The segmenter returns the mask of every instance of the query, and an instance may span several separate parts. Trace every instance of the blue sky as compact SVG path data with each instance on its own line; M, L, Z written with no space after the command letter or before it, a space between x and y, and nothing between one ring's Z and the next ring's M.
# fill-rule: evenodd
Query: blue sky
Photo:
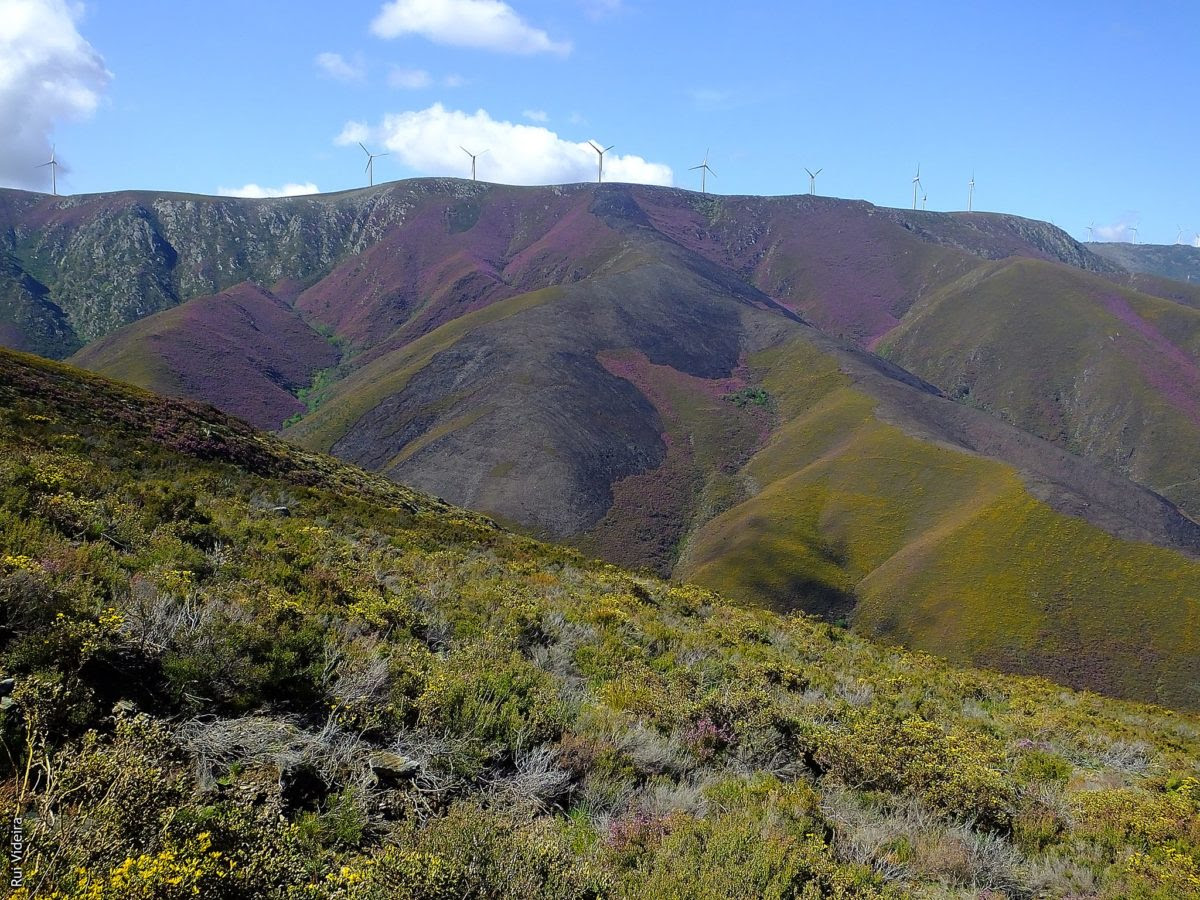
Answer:
M693 4L644 0L346 0L339 2L196 0L0 0L0 119L17 126L0 129L0 184L48 190L47 169L32 169L56 143L61 161L60 190L73 193L136 188L211 193L225 190L341 190L366 183L358 138L378 153L376 181L432 174L469 175L470 161L457 145L490 151L479 159L480 179L539 184L594 177L595 160L584 141L617 145L605 162L609 179L659 181L699 189L698 173L689 171L709 149L713 192L779 194L807 191L805 167L822 169L817 192L893 206L911 206L911 177L919 161L929 209L963 209L972 171L976 179L975 207L1051 220L1082 239L1093 221L1099 237L1126 239L1137 224L1142 242L1173 243L1182 225L1189 244L1200 229L1200 180L1196 176L1195 40L1200 31L1200 3L906 3L768 2Z

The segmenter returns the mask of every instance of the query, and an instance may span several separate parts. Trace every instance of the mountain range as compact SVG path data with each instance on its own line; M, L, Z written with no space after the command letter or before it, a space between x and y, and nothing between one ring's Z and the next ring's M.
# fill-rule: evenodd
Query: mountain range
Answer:
M622 184L521 188L428 178L342 194L260 201L131 192L64 198L0 191L0 341L168 394L208 402L308 449L324 451L520 528L619 563L712 586L742 602L848 620L861 632L974 664L1048 675L1069 685L1200 709L1200 525L1200 286L1177 280L1200 250L1080 244L1049 224L999 214L904 211L821 197L720 197Z

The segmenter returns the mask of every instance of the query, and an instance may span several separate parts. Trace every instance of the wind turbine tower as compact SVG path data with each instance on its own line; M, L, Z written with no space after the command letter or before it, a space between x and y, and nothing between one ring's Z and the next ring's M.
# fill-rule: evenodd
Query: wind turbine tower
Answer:
M814 172L805 168L805 170L808 174L810 179L810 195L815 195L815 179L824 169L820 168Z
M1089 242L1094 242L1094 219L1087 228L1089 235Z
M53 195L57 196L56 175L58 164L56 160L56 147L52 144L52 150L51 157L49 161L36 167L50 167L52 175L52 191Z
M712 171L707 162L709 154L708 149L706 152L703 163L699 165L691 167L689 170L701 170L702 174L702 194L706 194L706 174L713 174L714 178L718 176Z
M593 142L589 140L588 142L591 146L598 154L599 159L598 164L598 183L602 183L603 171L603 158L605 153L612 149L616 145L611 145L602 149Z
M967 211L970 212L973 210L973 195L975 187L975 182L974 175L973 172L971 178L968 184L968 198Z
M1138 237L1139 231L1138 227L1136 225L1129 228L1133 236L1133 243L1135 244L1139 243Z
M472 181L476 181L476 161L478 157L485 154L490 151L486 149L477 154L472 153L464 147L460 145L460 149L471 158L471 175Z
M1176 240L1176 244L1182 243L1183 236L1184 230L1181 225L1177 225L1178 231Z
M920 166L918 162L917 170L915 175L912 180L913 190L913 210L917 210L918 193L921 186L920 177Z
M359 141L359 145L368 158L366 167L364 171L368 173L369 177L369 186L373 186L373 163L375 158L389 155L389 153L373 154Z

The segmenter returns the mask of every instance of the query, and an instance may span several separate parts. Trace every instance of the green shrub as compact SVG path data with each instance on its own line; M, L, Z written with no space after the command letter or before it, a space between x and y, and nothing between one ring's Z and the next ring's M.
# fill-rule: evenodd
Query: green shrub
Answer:
M876 875L863 867L839 863L818 833L823 829L816 817L816 795L805 785L784 785L767 777L750 782L728 782L709 791L717 811L702 819L674 816L661 830L661 837L645 845L644 854L625 864L631 870L621 883L622 895L641 898L690 897L715 900L727 898L860 898L893 896Z
M1047 781L1065 783L1070 777L1072 770L1071 764L1056 754L1040 749L1032 749L1022 754L1013 768L1014 775L1025 781Z
M829 730L820 738L815 760L831 775L849 786L897 792L912 792L928 805L991 828L1007 828L1016 793L1000 772L998 755L988 751L976 737L948 731L936 723L913 717L902 719L873 707L852 712L842 726Z
M454 897L463 900L498 900L518 897L530 900L585 900L607 896L607 881L592 864L573 853L562 831L545 821L525 821L473 804L458 805L420 831L410 830L400 838L400 846L385 853L367 877L367 896L374 898L410 897L431 900Z
M472 648L435 660L417 703L421 725L472 737L486 745L496 744L509 750L554 741L561 735L566 723L566 712L550 676L533 666L519 654L482 646Z

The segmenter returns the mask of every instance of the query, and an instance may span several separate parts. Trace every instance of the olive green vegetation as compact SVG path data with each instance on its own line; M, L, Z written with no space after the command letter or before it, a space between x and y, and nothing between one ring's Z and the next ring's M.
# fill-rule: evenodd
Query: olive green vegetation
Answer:
M850 613L856 630L943 655L961 663L990 665L1011 671L1043 673L1069 684L1191 709L1200 707L1200 564L1173 551L1117 539L1082 520L1060 514L1029 494L1017 472L1004 464L912 437L877 416L875 400L856 387L830 356L799 340L753 357L750 363L765 373L762 384L778 404L782 423L742 472L759 490L696 533L676 573L745 602L768 600L779 610L802 604L835 615Z
M1195 477L1200 463L1200 310L1117 286L1102 278L1049 262L1011 259L992 263L925 297L881 343L878 351L962 400L1123 473L1169 498L1193 517L1200 511L1200 484Z
M488 521L322 456L308 454L204 408L162 398L25 356L0 351L0 673L4 821L21 815L25 852L17 898L994 897L1200 897L1200 721L1188 715L1067 690L1045 681L954 668L928 655L885 648L809 618L735 605L704 589L635 575L501 530Z
M183 396L183 385L177 372L172 371L163 358L151 351L152 343L148 336L139 335L132 352L114 354L109 358L102 358L95 363L94 370L103 369L107 377L126 383L136 385L157 393L173 396ZM140 322L133 325L133 329L146 330ZM94 349L82 351L95 353ZM170 314L176 310L167 310Z

